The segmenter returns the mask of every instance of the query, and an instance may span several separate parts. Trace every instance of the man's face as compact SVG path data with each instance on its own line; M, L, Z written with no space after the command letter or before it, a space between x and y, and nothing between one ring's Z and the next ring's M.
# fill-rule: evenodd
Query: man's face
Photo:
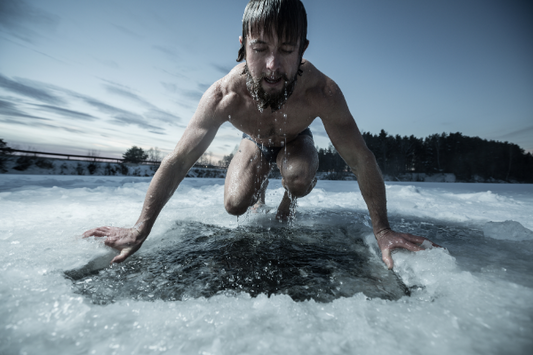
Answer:
M298 52L299 42L293 43L279 39L274 29L271 35L265 35L263 32L258 35L249 35L247 39L246 48L246 64L247 86L250 93L257 102L260 110L270 106L273 111L279 109L285 102L293 91L301 58Z

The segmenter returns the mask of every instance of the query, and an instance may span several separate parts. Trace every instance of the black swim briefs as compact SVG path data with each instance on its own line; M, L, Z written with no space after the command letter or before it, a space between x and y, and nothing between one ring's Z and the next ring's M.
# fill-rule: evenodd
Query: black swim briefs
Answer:
M276 161L277 156L279 152L283 147L267 147L254 141L252 137L251 137L245 133L244 132L242 137L243 139L247 139L255 143L257 147L261 150L262 154L267 160L270 164ZM313 138L312 131L308 128L306 128L306 129L299 133L298 136L305 135L309 136L309 137Z

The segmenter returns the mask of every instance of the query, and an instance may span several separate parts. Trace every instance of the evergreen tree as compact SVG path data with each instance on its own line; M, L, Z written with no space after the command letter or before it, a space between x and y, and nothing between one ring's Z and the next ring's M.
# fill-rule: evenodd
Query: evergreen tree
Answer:
M135 146L133 146L127 150L123 155L123 162L126 163L140 163L144 161L148 158L148 154L146 154L142 148Z

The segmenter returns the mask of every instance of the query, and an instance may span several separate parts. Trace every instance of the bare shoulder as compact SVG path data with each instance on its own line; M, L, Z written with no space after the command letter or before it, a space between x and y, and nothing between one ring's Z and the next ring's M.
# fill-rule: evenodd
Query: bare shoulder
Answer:
M219 108L233 108L233 106L238 105L240 100L242 100L243 91L246 91L246 86L244 76L243 77L244 64L241 63L237 65L226 75L213 84L210 89L213 91L212 95L215 95L216 99L221 107Z
M310 62L305 60L301 68L304 72L306 93L304 94L308 97L308 101L314 105L317 109L320 117L323 118L329 111L344 108L345 104L345 100L341 90L335 81L323 73Z
M197 114L207 114L215 119L225 121L228 116L228 112L231 112L241 105L242 97L241 91L245 88L244 80L242 78L242 72L245 64L238 64L226 75L211 85L202 96L197 110Z

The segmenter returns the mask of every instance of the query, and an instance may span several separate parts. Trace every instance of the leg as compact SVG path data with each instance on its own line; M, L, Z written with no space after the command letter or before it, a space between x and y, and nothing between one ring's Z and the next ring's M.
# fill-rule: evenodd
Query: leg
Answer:
M296 204L296 199L305 196L310 193L316 184L316 172L318 168L318 155L312 137L305 135L300 135L294 140L288 143L285 149L281 150L277 158L277 164L281 173L282 179L282 184L286 191L278 208L277 219L285 220L289 218Z
M239 149L232 160L228 169L226 177L224 193L224 201L227 212L233 215L241 215L260 198L262 187L266 184L271 165L264 157L256 144L247 139L243 139L240 144Z
M268 186L270 180L266 179L265 180L263 184L262 183L261 189L258 194L258 198L256 203L252 206L253 211L258 212L260 208L266 204L265 199L266 201L266 190Z

